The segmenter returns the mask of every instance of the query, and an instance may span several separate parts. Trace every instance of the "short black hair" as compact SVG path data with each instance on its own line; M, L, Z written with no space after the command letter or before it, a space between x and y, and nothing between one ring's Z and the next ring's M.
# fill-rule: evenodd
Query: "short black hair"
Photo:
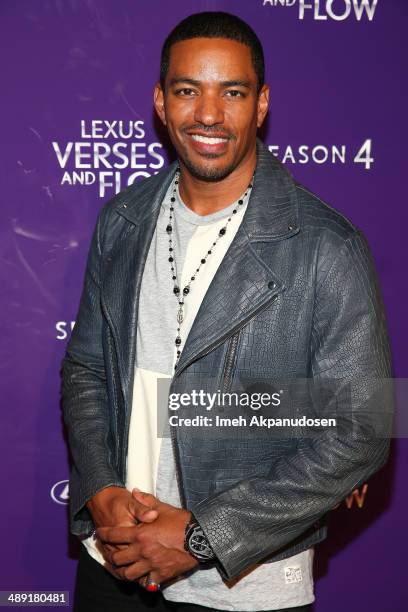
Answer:
M160 83L164 92L165 87L165 82L170 60L170 51L173 44L180 41L201 37L212 38L224 38L237 41L244 44L250 48L253 66L257 77L257 92L259 93L264 83L265 75L264 55L262 45L259 39L253 30L248 24L238 17L229 13L212 11L192 14L180 22L170 33L167 37L162 47L160 69Z

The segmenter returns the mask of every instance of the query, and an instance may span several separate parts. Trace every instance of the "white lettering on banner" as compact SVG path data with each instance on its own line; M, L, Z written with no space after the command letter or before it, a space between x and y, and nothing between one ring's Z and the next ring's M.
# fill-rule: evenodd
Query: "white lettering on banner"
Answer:
M110 121L97 119L90 121L81 120L80 127L82 141L69 141L63 145L56 141L51 142L59 165L64 171L61 181L61 185L74 186L78 185L87 186L98 184L100 197L105 198L109 189L117 193L140 178L145 178L157 173L164 165L165 160L161 152L163 145L159 142L139 142L146 137L144 126L144 121ZM128 169L133 170L132 174L125 179L121 171ZM102 143L101 139L109 139ZM116 138L116 142L111 141Z
M308 145L301 145L296 148L289 145L282 147L278 145L268 145L269 150L280 159L283 163L300 164L306 164L310 162L321 165L324 164L345 164L349 161L348 154L348 149L346 145L337 146L333 145L328 146L324 145L316 145L312 147ZM372 155L372 139L367 139L352 156L352 162L358 164L363 164L366 170L370 170L374 162Z
M283 7L291 6L295 5L298 0L264 0L263 5L264 6L268 4L271 6L285 6Z
M72 173L66 172L64 173L61 181L61 185L65 184L74 185L78 184L85 185L90 185L96 182L96 177L94 173L89 171L85 172L79 172L73 171Z
M59 340L64 340L68 338L68 329L73 330L75 323L75 321L58 321L55 325L56 330L57 332L56 339Z
M144 123L143 121L130 121L125 123L124 121L117 121L95 120L91 121L90 127L85 120L81 120L81 138L105 138L112 137L117 139L120 138L126 139L131 138L145 138L145 131L143 127Z
M364 15L369 21L373 20L377 6L379 0L263 0L263 6L284 7L292 7L298 2L299 11L298 16L301 21L310 13L315 21L326 21L329 19L336 21L343 21L351 16L355 17L357 21L361 21Z
M374 158L371 155L372 142L371 139L367 139L362 146L354 158L355 163L365 163L365 170L369 170L374 162Z
M99 169L102 165L106 168L114 168L123 169L128 167L135 168L147 168L146 159L146 151L138 152L137 149L146 149L146 143L132 143L130 146L126 143L116 143L112 145L105 143L68 142L63 153L58 142L53 141L52 144L61 168L65 168L74 149L74 155L76 168L84 169L95 168ZM156 147L162 148L161 143L150 143L147 148L147 153L159 161L155 163L150 163L149 166L155 169L161 168L164 163L163 157L155 151ZM108 158L112 154L122 160L122 163L116 161L112 162ZM120 149L124 149L128 154L123 153Z

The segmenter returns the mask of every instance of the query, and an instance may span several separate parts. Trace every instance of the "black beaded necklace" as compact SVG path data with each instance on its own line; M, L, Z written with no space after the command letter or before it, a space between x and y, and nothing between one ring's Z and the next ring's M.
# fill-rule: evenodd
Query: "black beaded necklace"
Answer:
M177 168L174 179L172 194L170 198L169 217L169 222L166 228L166 232L169 240L169 255L168 260L170 263L171 274L174 286L173 293L178 302L177 321L178 325L175 343L177 347L177 354L174 369L175 371L181 354L180 348L182 341L180 334L181 326L184 319L184 310L185 298L190 292L191 283L194 281L202 266L206 263L208 256L212 254L214 248L218 242L226 233L228 224L237 212L240 206L244 204L246 198L252 189L254 176L248 186L244 194L238 200L237 206L234 208L225 225L219 230L216 238L212 243L206 254L202 257L198 266L180 295L180 283L178 279L177 267L175 257L172 220L173 219L174 205L178 191L179 180L180 176L180 168Z

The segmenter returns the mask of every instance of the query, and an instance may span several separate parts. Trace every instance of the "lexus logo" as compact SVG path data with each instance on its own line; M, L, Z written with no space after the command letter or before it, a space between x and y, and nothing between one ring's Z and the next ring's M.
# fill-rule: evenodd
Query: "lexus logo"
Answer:
M61 480L54 484L51 488L50 495L54 502L59 504L66 505L69 503L69 480Z

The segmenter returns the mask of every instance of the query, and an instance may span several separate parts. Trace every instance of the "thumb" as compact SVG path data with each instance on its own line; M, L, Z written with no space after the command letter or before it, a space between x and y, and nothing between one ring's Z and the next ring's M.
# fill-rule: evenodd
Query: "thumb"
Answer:
M141 500L135 499L133 494L129 501L129 509L132 514L138 521L147 523L152 522L159 516L157 510L149 508L145 501L146 500Z
M151 508L157 507L157 498L153 495L152 494L143 492L139 489L135 487L135 488L132 489L132 494L133 498L137 500L140 503L146 506L153 507Z

